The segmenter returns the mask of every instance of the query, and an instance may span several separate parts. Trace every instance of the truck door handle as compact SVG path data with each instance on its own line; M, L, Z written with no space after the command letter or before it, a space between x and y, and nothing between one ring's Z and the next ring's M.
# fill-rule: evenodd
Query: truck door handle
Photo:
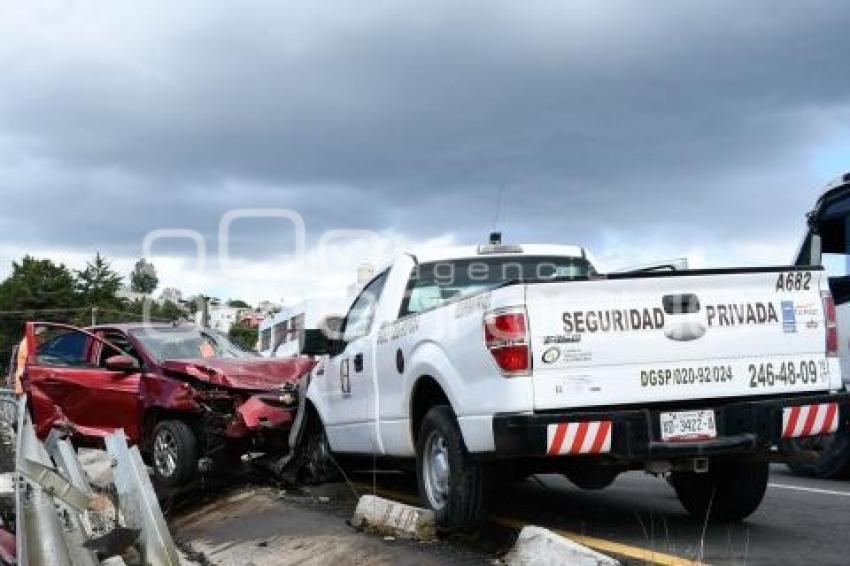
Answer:
M358 373L362 371L363 369L364 358L362 353L357 353L354 357L354 370Z
M341 391L344 397L350 396L351 392L351 384L349 374L349 361L347 358L340 361L340 385Z

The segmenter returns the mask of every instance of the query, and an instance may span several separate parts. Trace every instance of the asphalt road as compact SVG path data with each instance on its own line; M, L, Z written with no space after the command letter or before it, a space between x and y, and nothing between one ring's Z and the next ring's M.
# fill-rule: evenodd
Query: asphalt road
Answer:
M730 525L704 524L689 517L679 503L672 489L665 481L637 472L622 474L610 488L597 492L582 491L560 476L539 476L542 484L531 481L506 487L490 504L494 513L609 540L715 564L831 565L850 564L850 550L847 539L850 534L850 483L795 477L783 465L772 468L771 483L762 506L746 522Z
M772 468L769 488L762 506L746 522L735 524L705 524L690 517L680 505L672 488L663 480L638 472L623 473L610 488L599 491L583 491L558 475L541 475L521 483L503 486L490 498L488 508L491 516L577 533L640 549L645 549L711 564L792 565L848 565L850 559L850 481L832 481L797 477L778 464ZM413 486L402 481L378 480L378 490L382 486L411 494Z

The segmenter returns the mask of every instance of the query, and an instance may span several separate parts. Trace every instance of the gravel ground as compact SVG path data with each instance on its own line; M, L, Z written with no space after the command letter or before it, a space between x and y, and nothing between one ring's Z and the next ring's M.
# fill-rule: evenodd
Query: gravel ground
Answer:
M325 486L320 490L281 491L266 487L237 488L190 509L185 508L168 520L173 534L184 551L203 564L253 566L301 564L324 566L331 564L352 564L365 566L465 564L474 565L491 563L486 558L439 541L425 543L360 533L346 523L352 509L350 498L345 493L346 488L337 484Z

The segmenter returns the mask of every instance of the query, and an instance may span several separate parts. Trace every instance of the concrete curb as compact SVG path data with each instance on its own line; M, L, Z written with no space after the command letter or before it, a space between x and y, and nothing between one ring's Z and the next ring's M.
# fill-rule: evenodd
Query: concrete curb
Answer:
M372 495L362 495L358 502L351 523L355 527L374 531L380 534L422 540L433 540L436 536L435 514L431 511Z
M527 526L522 529L514 546L504 559L505 564L509 566L616 566L620 564L617 560L593 550L541 527L533 526Z

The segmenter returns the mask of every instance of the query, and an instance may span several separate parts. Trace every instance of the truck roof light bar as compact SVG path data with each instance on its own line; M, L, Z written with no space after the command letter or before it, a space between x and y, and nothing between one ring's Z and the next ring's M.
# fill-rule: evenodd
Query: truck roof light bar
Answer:
M516 245L502 244L502 236L501 232L491 232L489 238L489 243L485 245L479 245L477 251L479 255L509 253L522 253L523 251L522 246Z

